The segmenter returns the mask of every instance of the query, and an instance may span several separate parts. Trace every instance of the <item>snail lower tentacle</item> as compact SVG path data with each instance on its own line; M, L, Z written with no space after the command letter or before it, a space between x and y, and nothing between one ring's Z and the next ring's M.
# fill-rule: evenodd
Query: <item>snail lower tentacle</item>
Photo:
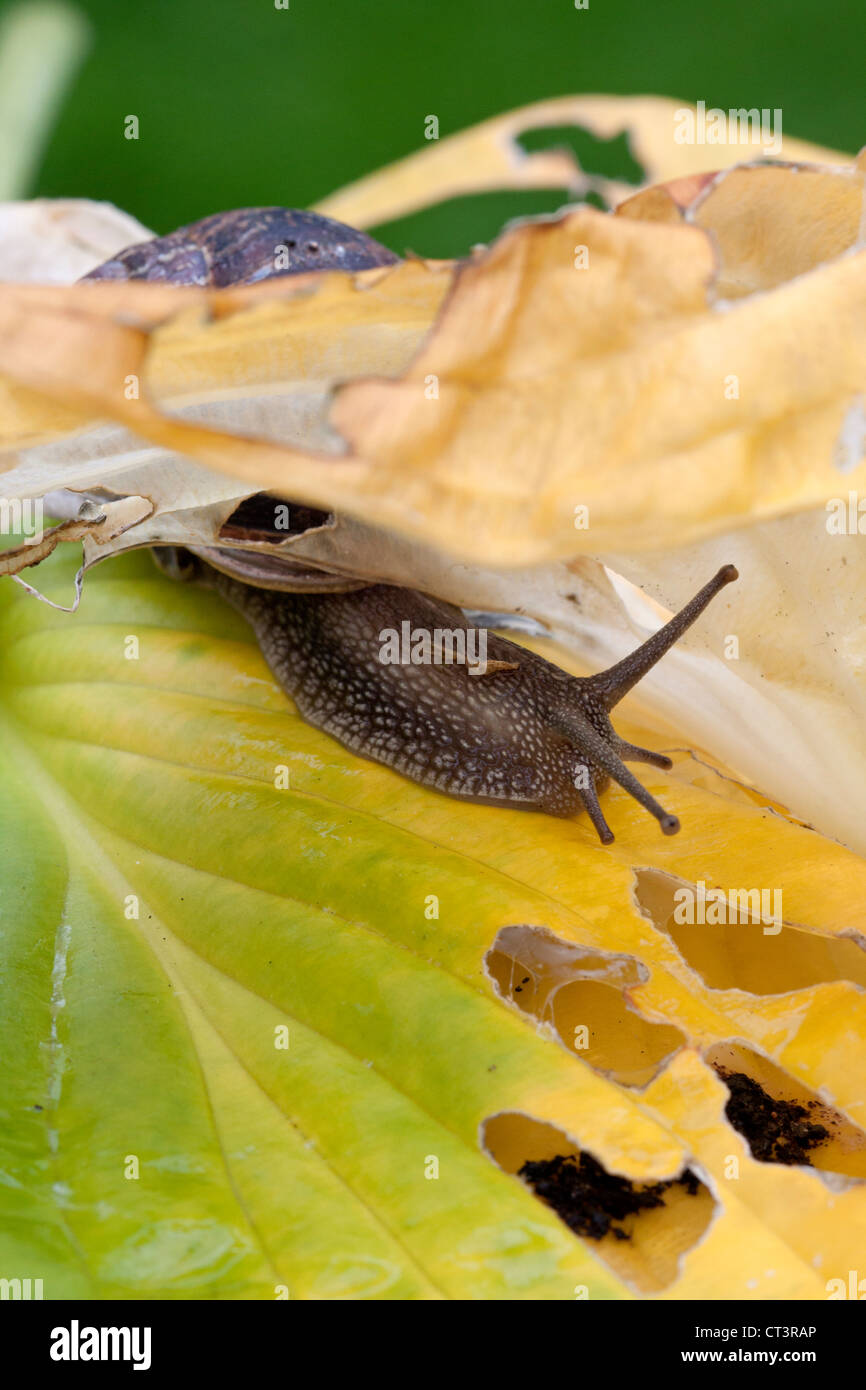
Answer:
M667 624L624 660L593 678L574 678L534 653L470 624L459 609L426 594L382 584L359 587L353 578L311 571L259 549L213 549L202 555L172 548L153 551L158 563L176 578L191 579L216 589L248 619L273 673L307 720L355 752L382 763L427 786L460 798L568 816L585 808L603 844L614 839L602 813L598 795L612 778L656 818L665 834L675 833L680 827L624 764L634 760L669 769L670 759L619 739L609 719L611 709L671 646L737 572L727 565ZM221 213L123 251L90 273L88 279L132 279L207 286L243 285L317 269L357 270L394 263L399 258L365 234L316 214L280 208L260 208ZM261 525L255 505L246 524Z

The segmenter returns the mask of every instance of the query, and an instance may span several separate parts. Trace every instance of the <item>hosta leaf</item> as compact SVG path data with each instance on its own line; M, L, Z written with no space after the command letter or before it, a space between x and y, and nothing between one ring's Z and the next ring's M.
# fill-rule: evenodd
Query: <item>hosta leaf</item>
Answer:
M272 1297L280 1284L302 1297L570 1296L575 1283L590 1283L598 1296L616 1295L618 1286L543 1207L480 1153L472 1121L483 1094L494 1110L499 1093L554 1106L573 1068L563 1052L541 1066L551 1048L522 1025L476 986L380 939L375 918L389 911L384 897L351 905L351 866L330 865L349 898L341 913L325 904L327 848L341 839L326 800L280 794L239 774L233 755L212 773L176 766L177 784L197 801L166 816L173 761L148 748L147 713L130 708L119 616L139 627L145 647L140 669L181 726L201 707L201 697L171 692L221 671L223 696L205 704L232 724L281 705L247 642L213 643L227 621L219 610L197 614L144 566L145 581L95 585L76 628L31 623L18 602L3 615L21 626L2 676L12 706L34 679L47 658L49 705L88 717L115 701L97 744L89 745L82 728L48 731L40 719L3 740L14 776L3 780L8 825L6 890L18 913L6 966L5 1055L16 1085L4 1098L8 1135L4 1261L44 1267L43 1248L55 1259L47 1295ZM57 703L56 639L73 638L82 658L69 673L80 694ZM343 813L346 852L379 861L379 878L394 871L374 833L347 832L352 815ZM474 1081L454 1075L451 1048L475 1054ZM105 773L120 798L104 820L99 820ZM143 898L139 921L124 920L127 897L136 891ZM289 1025L289 1051L275 1048L275 1028ZM439 1182L424 1179L430 1155L442 1166ZM424 873L409 857L401 872L411 882ZM676 1162L676 1147L667 1142L655 1162ZM138 1180L124 1177L131 1156L141 1163ZM42 858L52 870L50 886L36 870ZM597 1107L606 1087L590 1074ZM290 849L292 826L306 842ZM181 835L190 853L174 856Z
M2 1265L46 1278L46 1296L252 1297L571 1298L583 1287L591 1297L823 1297L825 1279L854 1267L864 1213L863 1101L858 1091L866 1050L861 947L866 870L860 860L712 772L682 754L673 773L647 777L683 819L684 833L670 842L624 794L608 797L617 843L603 850L586 824L453 802L353 756L300 720L273 684L245 627L214 598L170 583L141 555L98 568L75 618L29 602L8 584L0 591L4 849ZM725 1090L710 1065L713 1050L738 1044L760 1076L771 1061L791 1095L818 1092L837 1118L822 1162L828 1174L755 1161L723 1116ZM523 1160L577 1147L636 1182L673 1178L689 1164L704 1184L634 1218L631 1240L580 1240L514 1175ZM785 927L768 937L757 923L706 941L707 927L675 931L665 904L671 885L699 880L727 887L762 885L783 891ZM73 560L54 554L41 569L49 596L68 587ZM575 1053L574 1024L592 1019L592 1049Z

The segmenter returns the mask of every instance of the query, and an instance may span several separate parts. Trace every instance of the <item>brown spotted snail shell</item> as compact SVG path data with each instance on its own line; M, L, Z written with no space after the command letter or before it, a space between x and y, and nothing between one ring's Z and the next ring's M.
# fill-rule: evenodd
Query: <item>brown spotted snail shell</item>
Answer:
M333 736L349 749L448 795L487 804L537 810L565 818L585 808L603 844L614 840L598 798L612 778L654 816L667 835L681 827L624 765L630 760L669 770L670 758L621 740L611 724L610 711L695 621L719 590L738 577L734 566L726 565L664 626L614 667L588 678L575 677L506 638L486 633L486 672L480 675L466 663L418 664L382 661L382 634L408 622L413 632L462 634L469 651L481 634L459 609L431 595L392 585L368 584L308 568L282 556L215 547L190 550L169 547L153 552L158 564L174 576L216 589L245 616L275 677L308 722ZM144 280L213 287L249 285L279 276L319 270L354 271L393 264L400 258L365 234L317 214L273 207L220 213L125 250L91 272L85 279ZM244 502L231 519L236 534L283 542L288 532L274 529L274 506L288 501L261 494ZM326 523L326 514L289 502L293 533Z

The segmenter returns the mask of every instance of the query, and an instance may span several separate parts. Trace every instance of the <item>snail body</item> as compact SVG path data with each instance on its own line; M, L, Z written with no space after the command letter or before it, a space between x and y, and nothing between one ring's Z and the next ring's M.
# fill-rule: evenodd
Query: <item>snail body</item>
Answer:
M653 815L666 835L681 828L626 767L626 759L670 769L670 758L623 741L612 728L609 711L668 650L723 586L738 576L733 566L725 566L672 620L621 662L592 678L572 677L535 653L470 624L459 609L428 595L391 585L373 585L343 593L291 593L256 587L232 577L189 552L157 553L158 562L178 577L215 589L245 616L275 677L308 722L334 736L350 750L376 760L426 786L465 800L541 811L564 818L586 808L603 844L614 838L602 814L598 796L613 778ZM408 632L424 653L420 661L393 658L393 635ZM446 660L455 651L484 653L480 663ZM445 654L435 648L437 637L448 644Z
M190 550L167 547L153 552L158 564L175 577L214 588L246 617L274 674L306 720L357 753L384 764L422 784L459 798L568 816L585 808L603 844L614 840L598 798L612 778L654 816L665 834L677 833L680 822L657 802L625 765L630 760L670 769L670 758L621 740L610 722L611 709L672 646L722 588L738 576L734 566L725 566L662 628L615 666L590 678L573 677L536 654L471 624L460 610L434 596L394 585L347 583L324 572L297 574L285 557L224 547ZM312 269L360 269L392 263L398 258L367 236L316 214L269 208L220 214L127 250L90 273L89 279L157 279L179 284L244 284ZM420 659L393 648L393 634L415 634ZM440 660L443 640L450 651L484 651L484 661ZM279 251L293 240L297 260L284 266Z

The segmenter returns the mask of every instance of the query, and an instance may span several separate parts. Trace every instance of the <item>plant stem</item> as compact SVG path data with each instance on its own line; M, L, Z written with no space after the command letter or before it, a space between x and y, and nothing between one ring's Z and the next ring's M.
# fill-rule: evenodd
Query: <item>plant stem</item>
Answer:
M63 96L85 53L89 40L89 23L80 11L63 0L28 0L9 10L0 22L0 201L27 196L35 177L45 144Z

